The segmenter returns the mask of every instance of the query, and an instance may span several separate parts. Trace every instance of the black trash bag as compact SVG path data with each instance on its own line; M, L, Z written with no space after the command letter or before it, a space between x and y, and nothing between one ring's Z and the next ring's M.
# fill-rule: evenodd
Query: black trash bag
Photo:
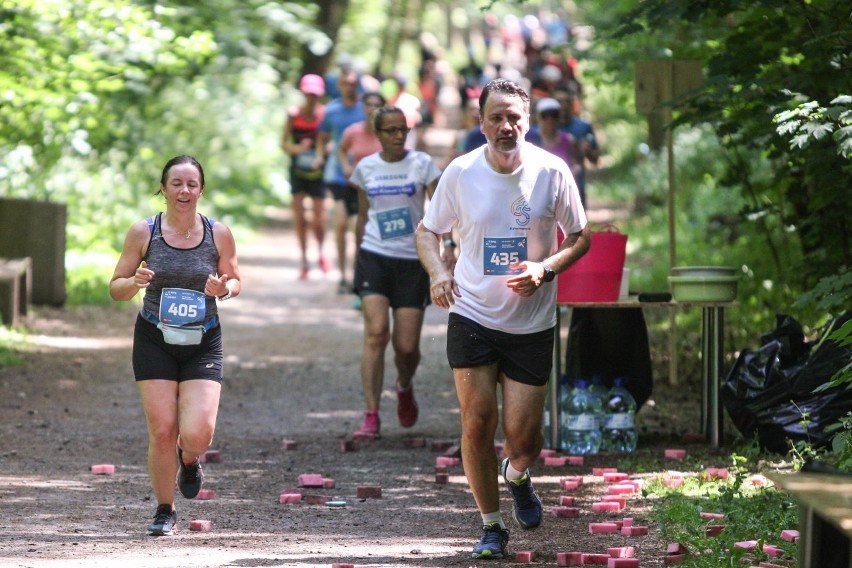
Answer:
M830 378L850 361L852 350L827 339L817 346L805 342L801 326L790 316L778 315L776 330L760 337L763 344L758 351L743 350L721 387L720 398L735 426L747 439L757 437L761 448L783 454L790 450L788 441L809 441L815 448L829 445L833 434L824 432L826 427L836 422L852 408L852 391L842 386L817 393L813 390L827 382ZM850 318L849 313L830 322L829 334ZM807 415L807 424L802 423Z

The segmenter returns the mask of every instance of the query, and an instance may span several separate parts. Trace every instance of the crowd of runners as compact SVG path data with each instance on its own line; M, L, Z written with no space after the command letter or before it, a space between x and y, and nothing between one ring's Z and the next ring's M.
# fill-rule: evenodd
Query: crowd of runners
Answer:
M385 376L385 352L389 343L393 349L399 425L411 429L419 417L413 382L421 357L419 343L425 308L430 304L448 310L447 371L454 379L461 417L461 453L465 474L481 516L482 536L471 552L474 558L503 558L510 534L499 508L498 471L513 499L512 517L521 529L533 529L542 522L542 507L529 470L544 445L541 420L551 370L556 312L556 275L578 260L591 245L585 207L585 169L599 158L593 127L582 118L582 89L575 60L565 50L571 31L562 17L546 19L484 19L485 60L480 64L471 49L466 66L452 74L435 42L423 36L420 67L416 81L397 73L384 79L367 75L344 53L330 74L305 73L299 81L302 103L288 110L280 147L289 157L294 225L301 251L300 280L310 279L312 257L322 272L334 270L325 248L326 210L332 209L340 294L353 294L364 323L361 369L365 413L355 436L381 436L380 400ZM145 301L134 331L133 365L149 429L149 474L158 506L149 533L169 535L176 526L175 485L185 498L194 498L204 481L199 458L213 441L222 377L222 343L216 303L238 295L241 287L235 242L227 227L200 214L195 207L204 190L203 168L193 157L179 156L166 163L160 182L166 212L138 222L130 229L109 290L115 300L129 300L142 289ZM442 166L421 147L423 127L446 121L446 99L452 101L465 119L451 162ZM498 427L503 428L505 458L499 464L493 448ZM354 231L356 251L347 251L347 232ZM316 255L309 254L309 233L315 241ZM455 97L444 96L451 81ZM557 247L557 231L565 237Z

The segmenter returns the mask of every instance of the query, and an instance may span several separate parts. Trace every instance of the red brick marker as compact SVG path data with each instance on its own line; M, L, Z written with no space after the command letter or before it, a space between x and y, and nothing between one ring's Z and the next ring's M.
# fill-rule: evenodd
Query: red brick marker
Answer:
M535 551L517 551L515 554L515 562L522 563L532 563L535 558Z
M356 490L356 494L358 499L378 498L382 498L382 488L379 486L358 486Z

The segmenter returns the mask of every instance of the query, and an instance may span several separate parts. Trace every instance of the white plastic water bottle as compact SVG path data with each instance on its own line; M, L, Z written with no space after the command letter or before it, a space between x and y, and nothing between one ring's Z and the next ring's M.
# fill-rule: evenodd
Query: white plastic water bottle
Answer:
M626 381L623 377L619 377L614 380L613 386L610 391L605 408L605 420L602 430L602 450L607 452L626 453L632 452L637 448L638 435L635 425L635 417L637 405L631 393L625 387Z
M560 434L561 450L571 455L582 455L595 454L599 451L601 443L601 433L598 423L598 416L602 411L599 399L588 390L588 382L584 379L576 379L574 387L562 401L560 412Z

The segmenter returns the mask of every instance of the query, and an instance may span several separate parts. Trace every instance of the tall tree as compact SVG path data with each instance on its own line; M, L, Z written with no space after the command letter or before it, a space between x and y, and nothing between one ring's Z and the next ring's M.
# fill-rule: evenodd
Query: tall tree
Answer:
M838 116L852 107L843 95L852 94L852 12L846 0L813 0L797 2L774 0L648 0L641 2L622 2L618 29L602 42L615 54L635 60L647 58L700 59L705 62L706 80L702 88L690 94L689 105L679 118L679 123L710 123L729 156L728 175L722 182L740 189L750 205L740 212L740 221L762 223L774 218L773 227L795 231L804 261L798 266L779 266L779 274L809 286L821 275L830 274L852 264L852 201L848 197L848 181L852 165L839 146L848 137L849 117L812 133L811 144L791 144L790 137L780 132L775 117L802 104L834 105ZM758 180L750 153L757 152L770 163L773 175L769 183ZM784 265L786 256L781 253L778 264Z

